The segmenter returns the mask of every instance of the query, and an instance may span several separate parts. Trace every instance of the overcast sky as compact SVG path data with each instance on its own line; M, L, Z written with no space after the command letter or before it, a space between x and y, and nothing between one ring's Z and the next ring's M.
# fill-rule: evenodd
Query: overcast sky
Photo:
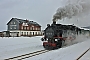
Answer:
M7 30L7 25L6 25L9 20L14 17L16 18L27 19L32 20L38 23L42 26L42 29L44 29L48 23L52 23L52 20L53 16L55 13L58 7L63 6L64 6L67 1L68 0L0 0L0 22L1 20L0 25L0 31L5 30ZM77 22L77 20L72 22L71 20L66 21L65 20L63 21L58 21L60 22L69 23L73 23L76 22L74 23L79 23L79 21ZM89 23L86 24L80 23L81 25L82 26L87 25L88 27Z

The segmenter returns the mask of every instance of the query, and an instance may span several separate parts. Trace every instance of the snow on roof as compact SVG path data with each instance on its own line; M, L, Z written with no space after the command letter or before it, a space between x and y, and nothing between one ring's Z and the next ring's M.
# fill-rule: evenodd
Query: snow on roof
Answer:
M90 29L80 27L80 29L89 30L90 30Z
M27 22L29 24L33 24L37 26L41 26L36 22L35 22L32 20L30 20L30 21L26 19L25 21L25 19L13 18L6 24L8 25L10 21L14 19L15 20L19 22L20 23L26 23Z

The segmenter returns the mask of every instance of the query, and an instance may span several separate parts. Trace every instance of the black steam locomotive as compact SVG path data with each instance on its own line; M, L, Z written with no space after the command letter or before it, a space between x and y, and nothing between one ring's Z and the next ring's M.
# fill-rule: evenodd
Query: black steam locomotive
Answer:
M67 40L68 37L72 38L72 37L75 38L76 36L77 33L78 35L78 30L79 30L76 26L72 25L68 25L56 24L56 23L54 20L53 22L50 26L50 24L47 24L47 26L45 30L44 31L44 37L40 39L43 41L43 47L46 49L50 50L60 48L64 45L66 40ZM74 34L74 37L73 36Z

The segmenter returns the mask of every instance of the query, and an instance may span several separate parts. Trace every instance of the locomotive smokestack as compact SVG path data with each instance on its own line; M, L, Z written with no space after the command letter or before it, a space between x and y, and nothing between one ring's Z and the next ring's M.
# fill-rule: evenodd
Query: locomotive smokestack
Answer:
M56 24L56 21L53 21L53 24Z
M56 24L56 18L53 18L53 24Z

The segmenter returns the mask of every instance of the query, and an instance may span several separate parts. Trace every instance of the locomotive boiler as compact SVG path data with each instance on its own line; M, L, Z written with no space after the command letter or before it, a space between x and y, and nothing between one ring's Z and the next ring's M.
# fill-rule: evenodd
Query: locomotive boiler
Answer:
M73 37L75 39L76 38L76 34L78 34L78 30L76 26L71 25L67 25L57 24L56 23L54 20L53 22L50 26L50 24L47 24L47 26L45 30L44 31L44 37L40 39L43 41L43 47L46 49L50 50L60 48L65 45L65 41L66 41L68 37L71 38Z

